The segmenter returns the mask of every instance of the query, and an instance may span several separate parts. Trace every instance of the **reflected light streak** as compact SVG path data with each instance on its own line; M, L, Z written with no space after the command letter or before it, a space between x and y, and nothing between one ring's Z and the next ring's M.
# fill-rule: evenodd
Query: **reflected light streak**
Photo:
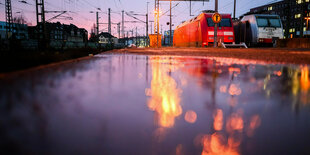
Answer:
M229 67L229 69L228 69L230 73L234 72L238 74L240 74L241 70L240 72L240 68Z
M309 77L309 70L307 66L303 67L301 69L301 87L302 91L306 92L308 91L310 86Z
M233 84L229 87L229 94L234 96L234 95L238 96L241 95L242 91L240 87L238 86L239 85Z
M280 77L282 74L282 72L280 71L274 71L274 75L276 75Z
M215 112L214 117L213 115L214 121L213 126L216 131L218 131L222 130L223 126L223 111L221 109L217 109Z
M244 127L244 122L242 117L241 116L243 112L244 111L240 110L236 113L232 113L228 118L226 124L226 128L227 134L224 134L222 130L224 121L223 112L221 109L217 109L214 114L213 116L214 122L213 127L214 125L215 132L214 133L209 135L205 135L201 137L201 143L203 147L202 153L200 154L205 155L237 155L241 154L239 148L242 142L242 138ZM256 115L251 118L250 128L255 129L260 125L260 119L258 115Z
M202 141L203 148L202 155L238 155L240 154L238 150L239 144L240 146L240 141L236 142L232 138L228 138L228 141L221 133L217 133L217 132L211 135L207 135L203 136Z
M299 89L300 91L300 82L298 77L298 73L296 70L293 74L292 79L292 94L295 96L299 95L298 94Z
M182 144L179 144L176 148L176 155L183 155L183 148Z
M192 123L192 124L196 122L197 118L197 116L196 112L195 112L191 110L190 110L186 112L185 117L186 122L191 123Z
M304 104L309 104L308 92L310 87L309 74L309 70L307 66L303 66L305 67L301 67L301 76L300 80L301 88L301 102Z
M259 127L261 123L261 119L259 115L255 115L251 117L250 123L247 131L247 135L250 137L252 137L254 134L254 130L258 128Z
M226 93L227 91L227 87L225 85L221 85L223 86L220 86L220 92L222 93Z
M232 133L233 131L237 131L242 132L242 131L244 127L244 122L242 117L241 116L241 112L237 112L239 113L233 113L227 121L226 126L226 128L227 132Z
M170 64L164 64L160 59L152 58L156 61L152 61L152 74L151 89L147 90L146 91L146 95L151 97L148 102L148 106L150 110L154 111L158 114L157 123L159 126L168 128L173 127L175 122L175 118L181 115L182 113L182 108L180 104L181 98L180 100L180 96L181 90L177 88L177 84L175 80L170 76L168 74L169 70L170 72L172 67L166 66Z

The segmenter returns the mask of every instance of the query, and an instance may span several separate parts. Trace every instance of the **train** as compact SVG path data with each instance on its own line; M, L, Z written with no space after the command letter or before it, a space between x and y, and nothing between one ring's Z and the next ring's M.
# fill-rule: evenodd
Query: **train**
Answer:
M246 43L248 47L249 46L268 45L272 45L274 44L276 40L285 38L284 37L283 26L280 18L278 15L260 14L253 14L249 15L245 15L240 21L236 21L233 23L234 27L235 37L235 41L237 44L240 43Z
M202 13L188 21L184 22L178 26L176 28L174 32L173 42L173 46L176 47L205 47L212 46L214 43L214 25L215 25L212 19L213 12L202 12ZM235 40L233 24L233 22L230 14L221 14L222 18L221 22L218 25L218 42L221 42L227 44L232 44Z

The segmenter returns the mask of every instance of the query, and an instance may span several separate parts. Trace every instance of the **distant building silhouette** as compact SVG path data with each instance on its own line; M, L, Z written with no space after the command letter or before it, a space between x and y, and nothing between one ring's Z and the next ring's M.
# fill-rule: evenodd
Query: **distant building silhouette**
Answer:
M47 37L49 41L59 41L78 42L87 42L88 38L88 32L87 30L83 28L79 28L76 26L72 24L68 25L58 22L56 23L46 23ZM31 39L37 39L38 35L37 34L37 26L31 26L33 27L29 27L29 35Z
M17 39L25 40L29 39L28 32L28 26L25 24L23 24L13 23L13 37L15 37ZM0 21L0 38L3 39L7 39L6 32L7 27L6 26L6 22L2 21Z

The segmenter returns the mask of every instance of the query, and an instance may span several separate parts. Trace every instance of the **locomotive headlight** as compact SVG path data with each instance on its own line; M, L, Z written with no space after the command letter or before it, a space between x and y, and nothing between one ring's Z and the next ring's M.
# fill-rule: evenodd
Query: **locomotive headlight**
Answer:
M210 31L209 30L208 35L214 35L214 31Z
M233 32L224 32L224 35L233 35Z
M213 37L209 37L209 40L213 40L215 38Z
M228 40L233 40L233 37L228 37Z

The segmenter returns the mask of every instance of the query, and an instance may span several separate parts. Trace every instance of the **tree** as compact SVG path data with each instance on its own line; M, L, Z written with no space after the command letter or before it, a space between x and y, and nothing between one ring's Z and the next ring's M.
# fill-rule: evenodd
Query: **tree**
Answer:
M22 15L18 16L17 16L13 18L13 23L22 24L27 24L27 22L24 16Z

